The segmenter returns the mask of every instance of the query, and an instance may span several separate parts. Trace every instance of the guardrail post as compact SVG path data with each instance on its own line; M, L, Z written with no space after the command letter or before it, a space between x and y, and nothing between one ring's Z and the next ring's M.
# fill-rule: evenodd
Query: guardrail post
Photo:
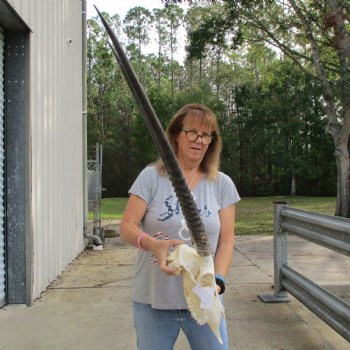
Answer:
M282 278L281 269L283 265L287 265L287 235L286 231L281 229L281 212L286 205L286 202L275 202L274 205L274 294L260 294L259 297L263 302L268 303L274 303L289 302L287 291L283 287L281 283Z

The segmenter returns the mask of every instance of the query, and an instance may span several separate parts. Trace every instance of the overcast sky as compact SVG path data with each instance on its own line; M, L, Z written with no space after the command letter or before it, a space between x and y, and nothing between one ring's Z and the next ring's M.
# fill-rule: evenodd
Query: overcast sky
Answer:
M102 12L106 12L111 15L118 14L122 20L123 20L128 10L137 6L141 6L150 10L152 10L155 8L163 8L165 4L162 4L161 0L87 0L87 12L88 18L90 18L97 15L96 11L93 5L94 5Z
M121 21L123 21L127 12L132 8L139 6L152 10L155 8L164 8L164 4L159 0L87 0L87 17L90 18L97 15L94 5L98 8L100 12L106 12L110 15L119 14ZM181 42L181 35L184 39L185 34L183 29L180 27L179 38L179 47L177 51L174 56L178 62L182 63L185 55L184 48ZM156 53L157 47L150 44L146 49L146 53Z

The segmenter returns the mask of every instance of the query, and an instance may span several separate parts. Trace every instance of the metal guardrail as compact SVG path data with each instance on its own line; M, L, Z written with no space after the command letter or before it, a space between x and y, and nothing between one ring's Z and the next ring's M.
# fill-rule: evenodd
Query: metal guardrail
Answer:
M287 259L287 233L292 234L345 255L350 256L350 219L319 214L302 210L290 208L285 205L275 204L274 209L274 295L264 294L259 295L260 299L267 303L277 303L289 301L287 294L288 292L308 308L347 340L350 341L350 306L342 300L316 284L288 266Z

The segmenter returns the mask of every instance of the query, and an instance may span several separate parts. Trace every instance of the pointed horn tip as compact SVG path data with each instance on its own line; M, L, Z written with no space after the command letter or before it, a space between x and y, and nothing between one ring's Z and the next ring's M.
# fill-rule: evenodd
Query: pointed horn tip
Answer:
M101 13L96 6L97 5L93 5L95 8L98 14L98 15L100 18L102 22L102 23L106 29L109 27L109 26L105 19Z
M102 16L99 10L96 5L93 5L97 12L100 18L101 16L102 18Z

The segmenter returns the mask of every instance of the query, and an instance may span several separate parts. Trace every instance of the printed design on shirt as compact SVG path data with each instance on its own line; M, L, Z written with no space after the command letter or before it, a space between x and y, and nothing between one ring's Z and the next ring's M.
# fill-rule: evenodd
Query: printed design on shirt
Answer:
M178 232L178 235L182 240L187 241L191 240L191 239L187 225L186 221L183 217L181 220L181 226Z
M164 204L167 210L159 215L158 221L164 221L168 220L174 216L174 215L178 216L182 215L182 211L178 200L176 196L170 195L165 199ZM187 225L186 221L183 217L181 220L181 226L178 232L180 239L187 241L191 239ZM208 205L206 203L202 208L198 208L199 216L208 218L212 216L212 212L208 209ZM192 192L195 201L196 200L195 196Z
M208 209L207 205L204 205L203 209L198 208L199 214L200 216L207 217L211 217L212 214Z
M167 211L163 213L158 217L158 221L165 221L169 219L175 215L180 215L181 209L178 200L175 202L176 197L172 195L170 195L164 202L165 206L167 209Z

